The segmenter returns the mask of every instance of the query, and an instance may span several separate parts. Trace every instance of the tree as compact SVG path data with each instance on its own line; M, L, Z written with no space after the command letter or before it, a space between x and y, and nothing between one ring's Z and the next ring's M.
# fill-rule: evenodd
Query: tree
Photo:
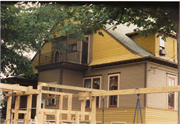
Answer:
M178 69L180 69L180 57L179 50L180 46L179 39L179 6L178 2L153 2L146 3L134 2L104 3L55 3L43 2L40 7L33 7L25 8L22 3L15 6L8 3L2 3L1 6L1 29L2 33L1 46L1 71L5 73L7 70L17 75L20 74L24 74L29 76L33 75L32 67L30 61L22 55L24 51L28 51L30 49L37 51L41 49L41 46L44 40L53 41L54 43L61 44L55 49L66 49L65 45L58 41L52 38L56 36L56 31L58 31L60 35L68 35L79 40L85 40L85 34L92 33L97 33L97 29L103 28L107 24L111 24L114 30L118 24L126 24L128 25L133 24L139 27L133 31L142 31L138 34L147 36L150 34L154 34L158 32L160 36L161 35L165 38L171 33L176 33L176 36L178 45ZM180 73L178 73L178 83L180 86ZM103 35L100 31L98 34ZM180 113L179 115L179 121L180 119ZM27 1L25 4L28 5ZM180 104L180 97L179 102Z

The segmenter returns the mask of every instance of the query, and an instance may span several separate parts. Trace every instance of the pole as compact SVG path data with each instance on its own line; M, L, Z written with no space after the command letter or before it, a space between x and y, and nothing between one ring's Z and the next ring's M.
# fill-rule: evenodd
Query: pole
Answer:
M12 110L13 98L13 89L12 91L12 97L11 104L10 117L10 124L11 124L11 120Z
M103 105L102 116L102 124L104 124L104 96L102 100L103 101Z

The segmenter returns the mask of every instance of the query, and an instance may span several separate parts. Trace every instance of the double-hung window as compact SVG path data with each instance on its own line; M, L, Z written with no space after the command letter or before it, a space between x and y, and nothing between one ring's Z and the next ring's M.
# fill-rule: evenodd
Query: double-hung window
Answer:
M173 92L169 93L168 94L168 109L174 109L175 103L175 93ZM169 77L168 78L168 85L171 86L175 86L175 78Z
M109 90L118 90L118 76L117 75L115 76L110 76L109 79ZM114 96L109 96L109 107L117 107L117 97L119 96L116 95Z
M84 87L87 88L96 89L100 89L100 81L101 77L97 76L99 77L89 77L84 79ZM91 102L90 104L90 100L86 100L86 105L85 106L86 108L90 108ZM96 97L96 107L99 108L99 103L100 105L99 101L100 97Z
M165 49L165 42L160 35L159 40L159 49Z

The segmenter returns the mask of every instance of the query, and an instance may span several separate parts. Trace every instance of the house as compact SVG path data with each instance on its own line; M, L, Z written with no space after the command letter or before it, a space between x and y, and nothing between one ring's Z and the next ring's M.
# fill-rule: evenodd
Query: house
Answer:
M122 25L118 26L116 30L113 31L107 24L107 28L98 30L104 34L104 37L97 34L90 34L86 37L88 42L77 41L74 39L70 39L66 36L62 37L55 37L68 46L69 52L62 50L54 50L53 48L54 44L51 42L47 42L43 45L43 49L36 54L32 60L33 64L35 67L34 71L38 74L38 82L53 82L59 84L67 85L90 88L102 90L114 90L138 88L172 86L177 85L177 48L175 36L173 34L166 38L166 42L159 37L157 39L157 35L145 37L140 37L138 33L132 32L131 28ZM178 99L177 93L161 93L157 94L147 94L139 96L142 109L142 116L144 124L177 124L177 111L178 107L177 105ZM136 95L122 95L120 96L97 97L97 116L96 114L98 124L102 123L102 117L103 119L102 111L104 105L104 122L107 124L132 124L133 122L134 115L137 97ZM46 99L48 96L43 95L43 100L42 105L45 107L52 107L56 108L56 99ZM75 93L79 93L76 91L61 89L56 89L50 87L44 90L68 92ZM80 105L78 98L74 98L72 108L79 109ZM87 100L86 103L86 111L90 111L91 106L91 102ZM65 102L63 108L67 108L66 100Z

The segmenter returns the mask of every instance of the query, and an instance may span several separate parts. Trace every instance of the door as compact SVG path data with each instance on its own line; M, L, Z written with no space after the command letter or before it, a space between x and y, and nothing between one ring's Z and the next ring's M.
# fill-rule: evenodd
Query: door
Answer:
M88 58L88 42L87 42L82 42L82 55L81 64L87 64ZM88 41L88 37L85 39Z

